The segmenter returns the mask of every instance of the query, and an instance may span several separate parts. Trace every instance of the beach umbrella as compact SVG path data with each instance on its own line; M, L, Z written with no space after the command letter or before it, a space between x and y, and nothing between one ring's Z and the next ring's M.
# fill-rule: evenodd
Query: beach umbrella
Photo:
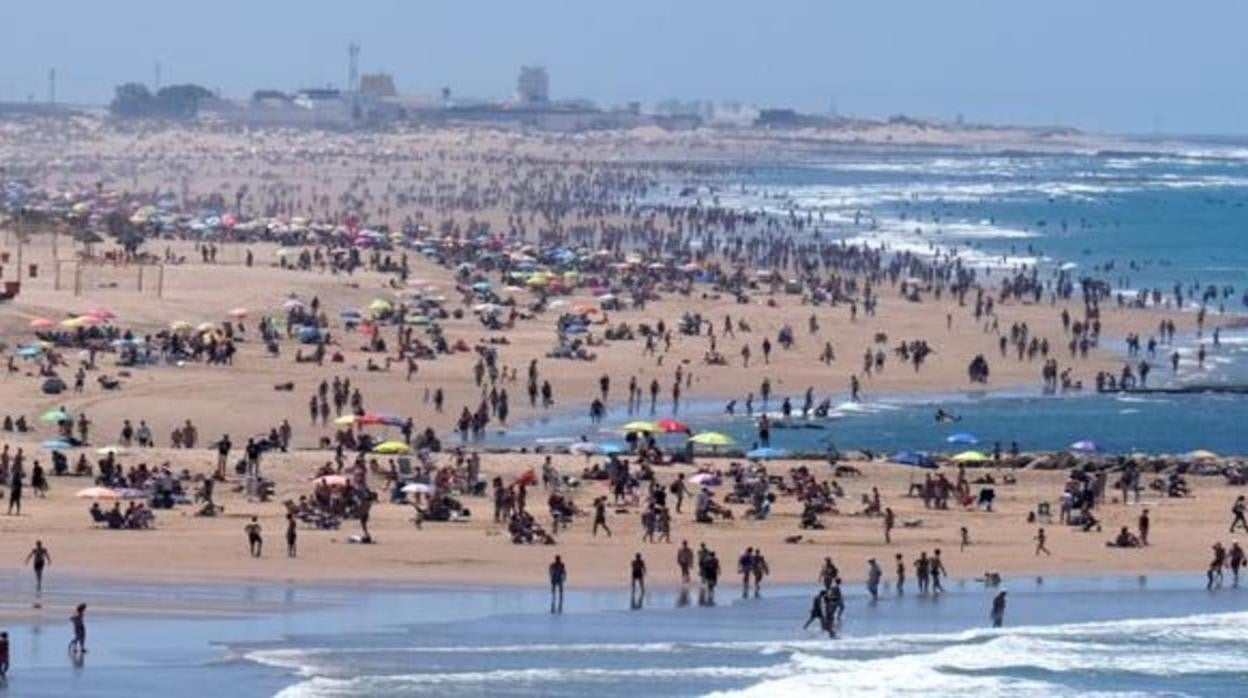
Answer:
M763 460L784 458L790 455L789 451L783 449L768 447L760 447L752 450L746 453L746 457L755 460Z
M59 423L70 419L70 415L66 411L59 409L52 409L45 412L40 416L40 420L46 423Z
M636 421L625 424L620 430L625 433L652 433L659 430L659 426L652 422L644 421Z
M80 327L84 324L81 317L63 319L60 323L60 327L67 329L72 329Z
M108 308L103 306L94 306L87 311L86 315L92 316L107 320L116 319L117 316L115 312Z
M1213 460L1219 457L1217 453L1204 449L1198 449L1187 454L1189 459L1194 460Z
M47 450L64 450L73 448L72 444L62 439L50 439L41 442L40 447Z
M375 299L369 304L368 309L372 314L383 314L391 311L393 306L390 302L380 298Z
M100 455L115 455L117 456L124 455L128 452L123 447L116 445L110 445L96 449L96 453Z
M283 302L282 306L284 310L291 310L305 307L304 302L296 298L290 298Z
M719 485L721 481L718 475L711 473L696 473L688 478L689 482L695 485L703 487L714 487Z
M386 441L376 446L373 450L374 453L391 455L396 454L405 454L411 452L411 448L406 443L399 441Z
M28 323L29 327L36 330L43 330L50 329L56 326L56 323L51 319L40 317L32 318Z
M77 491L74 496L78 498L91 499L120 499L121 495L118 491L110 488L99 486L94 486Z
M179 320L170 324L170 329L176 332L187 332L194 328L190 322L183 320Z
M900 465L923 468L936 468L937 466L934 460L925 454L916 452L906 451L900 451L892 455L889 459L892 462Z
M347 487L349 483L348 479L344 476L338 475L326 475L314 479L313 482L318 485L337 488L342 487Z
M199 324L196 328L197 331L201 333L212 332L216 330L217 328L215 324L210 322L204 322Z
M662 431L666 433L690 433L690 428L682 422L672 419L664 419L657 422L657 427Z
M333 424L339 426L346 426L353 425L356 421L356 416L352 414L344 415L338 417L333 420Z
M989 460L987 456L981 452L972 450L959 453L953 456L950 460L956 463L981 463Z
M974 445L979 443L979 439L972 434L964 432L960 432L951 435L946 438L946 442L951 444L966 445Z
M717 432L703 432L689 437L689 442L699 445L719 447L724 446L731 446L736 443L732 438L724 434Z
M1069 450L1079 453L1096 453L1100 451L1099 447L1095 442L1088 440L1081 440L1073 443L1069 446Z
M249 314L249 310L244 307L237 307L228 311L227 315L232 318L239 319L246 318Z
M473 284L472 287L473 290L482 292L487 291L491 288L491 284L487 281L481 281Z
M597 444L591 442L581 441L574 444L569 447L569 452L576 454L592 454L596 452Z
M431 485L424 483L410 483L401 487L401 492L408 494L431 494L435 491Z
M43 352L42 347L32 346L20 348L16 353L17 356L23 358L28 359L40 356Z
M618 455L626 452L627 448L623 445L615 443L600 443L594 445L594 453L602 455Z

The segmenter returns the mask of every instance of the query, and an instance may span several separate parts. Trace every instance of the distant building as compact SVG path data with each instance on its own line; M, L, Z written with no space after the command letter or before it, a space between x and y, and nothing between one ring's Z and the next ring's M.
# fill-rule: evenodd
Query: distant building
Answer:
M523 105L543 105L549 103L549 79L546 69L541 66L523 66L520 71L517 81L517 98Z
M392 76L385 73L377 73L373 74L365 74L361 76L359 90L362 95L374 97L396 97L397 93Z

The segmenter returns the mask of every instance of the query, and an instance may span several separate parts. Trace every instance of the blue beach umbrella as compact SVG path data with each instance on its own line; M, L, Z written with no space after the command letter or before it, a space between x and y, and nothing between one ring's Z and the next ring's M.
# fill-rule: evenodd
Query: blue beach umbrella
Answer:
M750 459L759 460L778 459L788 457L790 454L788 450L769 447L760 447L752 450L746 453L746 457Z
M600 443L595 445L594 450L595 453L603 455L618 455L626 452L627 448L621 444L615 443Z
M1094 442L1090 440L1081 440L1073 443L1069 446L1069 450L1073 452L1084 453L1096 453L1100 452L1099 446Z
M917 452L907 451L901 451L891 455L890 460L894 463L906 466L933 469L937 467L935 461L925 454Z
M951 444L970 445L974 445L979 443L979 439L971 433L961 432L950 435L946 438L946 442Z
M49 450L64 450L72 448L71 444L61 439L50 439L41 442L40 447Z

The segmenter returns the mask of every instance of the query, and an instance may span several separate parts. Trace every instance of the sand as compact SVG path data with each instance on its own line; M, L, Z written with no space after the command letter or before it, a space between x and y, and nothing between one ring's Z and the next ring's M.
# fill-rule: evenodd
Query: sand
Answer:
M91 528L84 501L72 496L86 481L54 478L48 499L27 498L22 517L0 517L0 557L13 570L37 537L53 552L52 576L62 572L177 580L390 581L540 585L553 553L567 559L574 584L611 585L624 581L626 562L637 550L654 559L650 567L661 584L675 581L674 545L641 543L637 511L612 516L613 539L591 538L582 519L551 549L515 545L488 518L488 500L468 500L475 515L470 523L412 526L409 508L381 504L373 513L374 546L348 544L355 522L331 532L303 531L298 560L281 555L282 500L309 493L311 472L332 454L312 449L331 431L308 424L306 402L319 380L349 375L365 396L366 409L408 415L446 435L461 407L479 402L470 352L421 363L417 378L407 382L401 369L367 373L359 336L342 335L343 365L295 364L290 342L273 358L255 340L254 317L277 311L288 293L321 297L330 313L387 296L386 277L366 271L349 278L277 268L272 244L224 245L221 264L200 265L190 242L167 243L191 262L166 268L159 298L149 268L139 292L137 268L90 269L74 295L73 244L58 240L59 284L51 234L39 230L23 249L24 264L39 264L39 277L25 281L20 298L0 306L0 331L9 348L31 338L26 323L33 317L58 318L100 304L113 309L123 325L150 332L178 320L221 322L230 308L249 307L251 336L230 368L192 364L135 370L119 392L104 392L92 383L83 395L44 396L35 377L18 373L0 378L5 397L0 413L33 417L56 405L91 417L93 446L115 442L123 419L148 422L162 447L174 427L191 418L205 444L228 432L238 444L288 418L294 427L294 453L265 457L264 473L278 483L276 501L256 504L222 486L217 497L226 514L216 519L194 519L186 508L158 513L155 531L108 531ZM719 325L726 314L751 323L753 332L719 340L729 367L704 366L707 338L677 335L663 362L642 355L640 340L596 346L597 362L540 361L561 410L584 411L604 372L612 376L614 408L620 406L630 375L644 386L656 377L667 392L677 365L694 376L683 399L739 399L770 378L775 393L848 396L848 384L878 332L888 335L888 348L902 340L927 339L936 352L918 373L891 357L885 370L862 380L867 399L890 393L945 393L969 389L1005 390L1039 385L1040 362L998 358L997 336L951 300L911 303L884 287L876 316L851 319L848 307L803 307L796 296L756 294L746 306L727 299L668 296L641 311L611 312L611 322L676 322L684 311L699 312ZM695 525L687 511L674 524L673 539L709 543L728 564L746 545L764 548L776 582L813 583L821 558L832 555L849 579L862 577L866 560L941 548L954 577L971 577L988 570L1025 574L1198 570L1205 564L1207 545L1222 534L1232 494L1216 482L1197 481L1194 499L1145 499L1153 509L1155 545L1143 550L1107 550L1103 544L1120 525L1133 525L1140 507L1107 506L1103 533L1073 533L1053 525L1050 557L1035 558L1025 513L1041 501L1056 502L1064 475L1024 471L1015 486L1000 487L998 512L934 512L903 496L911 472L896 466L861 464L867 476L846 481L846 510L874 485L902 519L922 519L920 527L898 531L895 546L884 547L880 520L846 515L828 518L828 530L805 534L802 543L785 545L784 538L798 533L795 505L783 499L772 521ZM5 142L25 166L41 162L50 180L88 182L98 177L110 188L163 186L230 195L241 182L255 184L247 205L258 208L286 182L310 202L316 189L337 206L350 192L376 194L366 205L382 217L466 221L464 212L434 202L399 213L383 195L387 165L362 165L342 146L345 136L320 136L318 158L298 154L314 140L306 134L267 136L175 132L114 133L22 147ZM424 153L420 186L469 177L489 181L488 155L514 149L520 162L495 165L495 177L514 177L515 168L547 169L573 152L583 159L649 156L628 139L536 139L486 132L455 131L377 138L359 151L386 154L403 145ZM1097 371L1118 372L1123 358L1099 347L1087 359L1067 359L1059 305L998 304L1000 327L1024 321L1087 386ZM443 323L450 340L506 336L501 363L521 370L553 345L555 312L505 332L489 333L470 315ZM1106 339L1153 331L1164 316L1188 328L1188 317L1105 307L1102 320ZM213 469L214 452L154 449L122 458L126 466L141 462L204 474ZM759 343L788 323L797 331L797 346L763 363ZM510 475L538 463L533 455L485 455L484 473ZM414 257L413 273L457 301L449 271ZM262 560L248 558L242 526L258 515L270 542ZM977 353L992 360L992 380L986 387L967 384L966 364ZM510 385L514 422L530 416L522 380ZM1 441L34 453L48 428L22 438L6 433ZM447 411L437 415L424 400L425 392L439 387L447 392ZM480 220L506 221L509 213L501 203L473 214ZM828 367L817 359L825 341L832 341L838 360ZM586 460L568 456L557 460L564 473L577 473ZM969 527L974 545L958 552L958 527ZM738 348L747 341L755 354L748 370L742 366ZM600 486L588 486L576 498L584 508ZM812 311L822 327L816 336L805 331ZM6 233L2 250L16 253L16 237ZM290 158L276 156L280 139L288 140ZM536 490L530 506L548 520ZM566 299L571 306L592 299L584 292ZM293 380L294 392L277 392L273 385ZM255 254L256 267L242 266L246 249ZM253 141L273 157L259 163ZM439 164L437 152L455 152L449 163Z

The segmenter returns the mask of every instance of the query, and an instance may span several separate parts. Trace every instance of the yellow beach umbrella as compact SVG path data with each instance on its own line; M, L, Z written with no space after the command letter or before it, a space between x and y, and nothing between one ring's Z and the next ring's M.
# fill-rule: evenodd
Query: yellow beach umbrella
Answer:
M189 321L182 320L171 323L170 328L177 332L186 332L192 330L193 326Z
M355 420L356 419L354 415L349 414L340 416L333 420L333 423L338 426L348 426L354 424Z
M710 446L731 446L736 443L732 438L724 434L717 432L702 432L690 437L689 442L699 445Z
M404 454L412 452L410 446L400 441L387 441L380 444L373 449L375 453L382 454Z
M972 450L959 453L953 456L951 460L957 463L982 463L990 459L982 452Z
M652 433L659 430L658 425L652 422L644 421L635 421L624 425L620 430L624 433Z

